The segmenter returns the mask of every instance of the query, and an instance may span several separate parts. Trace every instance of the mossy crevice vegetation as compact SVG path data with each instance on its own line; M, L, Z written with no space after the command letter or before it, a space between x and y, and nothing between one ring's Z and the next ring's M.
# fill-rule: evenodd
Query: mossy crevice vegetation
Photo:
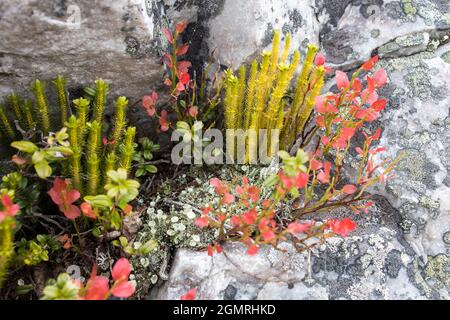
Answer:
M286 35L283 49L280 55L280 31L275 31L272 44L272 51L263 51L260 63L256 59L252 62L250 71L248 76L244 65L240 67L237 77L231 69L226 71L225 79L226 87L224 100L225 120L225 129L252 129L257 132L261 129L266 129L268 137L272 137L272 130L280 130L280 143L282 149L288 149L295 141L298 135L302 133L310 117L314 104L315 97L319 95L323 85L325 72L324 66L315 66L314 59L318 49L315 45L309 45L306 56L303 60L300 74L295 78L300 62L300 52L296 49L289 59L290 43L290 34ZM255 148L256 140L247 138L247 160L251 161L250 156ZM272 150L269 146L266 150Z

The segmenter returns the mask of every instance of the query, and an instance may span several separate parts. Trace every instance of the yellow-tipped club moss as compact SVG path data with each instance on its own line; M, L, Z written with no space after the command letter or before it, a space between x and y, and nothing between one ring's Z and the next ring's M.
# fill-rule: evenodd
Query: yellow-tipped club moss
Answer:
M303 63L301 71L293 87L293 100L287 99L288 90L300 63L300 52L296 49L289 59L289 53L291 41L290 35L286 34L282 54L279 53L280 41L280 32L275 30L272 46L272 51L263 51L260 66L255 59L252 64L248 79L243 65L239 70L239 77L234 76L232 70L227 70L225 74L226 90L224 101L225 125L227 129L252 129L257 132L261 129L267 129L267 135L271 137L271 130L277 129L281 131L281 147L285 148L291 145L294 141L298 132L304 129L312 111L315 97L319 94L323 84L324 73L321 67L316 67L313 62L318 49L315 45L310 45ZM247 139L247 161L253 162L250 155L255 154L257 139Z
M27 130L32 130L35 128L36 124L36 123L33 116L33 105L31 101L29 100L25 100L23 104L23 112L24 120L26 127Z
M0 124L2 133L10 140L12 141L13 140L16 138L16 135L11 123L6 115L5 111L3 106L0 106Z
M68 100L66 93L66 80L60 75L58 75L56 79L52 82L56 90L58 99L58 103L60 112L60 117L61 125L64 126L64 124L67 120L68 113L69 109L69 105Z
M99 155L100 145L101 127L99 123L95 120L90 124L89 131L88 143L86 147L87 176L86 195L96 195L99 187L100 180Z
M73 103L77 112L77 116L78 126L77 130L78 132L78 142L81 148L83 148L86 134L87 132L87 120L89 111L90 101L86 99L82 98L77 99L73 100Z
M106 157L105 162L105 170L104 172L106 173L112 170L116 170L116 155L114 152L110 152ZM104 181L103 185L105 185L111 182L111 180L105 173L104 177Z
M0 289L2 288L4 280L7 274L8 267L14 252L14 238L15 220L11 217L6 217L0 224Z
M128 101L125 96L121 96L117 99L116 104L116 106L114 124L113 140L115 143L116 146L122 139L125 127L126 127L126 109L128 105Z
M12 94L8 96L9 106L10 104L11 108L13 111L16 118L19 122L21 124L23 124L23 118L22 113L20 109L20 100L19 96L15 93L12 93Z
M93 117L95 121L100 124L102 123L105 109L106 98L107 92L107 84L101 79L99 79L95 81L96 85L96 93L94 101L94 113Z
M132 158L135 151L135 145L134 141L136 133L136 128L134 127L128 127L125 133L124 139L124 143L121 155L120 163L120 167L124 169L125 169L128 173L131 167L132 159Z
M72 183L73 187L82 193L83 187L82 179L81 174L81 149L79 145L78 138L78 122L76 117L73 114L66 123L66 127L68 128L70 147L72 149L73 153L72 157L70 158L71 164Z
M51 125L50 122L50 118L49 114L48 105L44 92L45 84L40 81L41 80L36 80L33 86L33 91L35 96L37 109L40 117L40 126L44 134L48 134L50 130Z
M251 117L251 116L253 112L256 82L258 70L258 64L256 60L255 59L252 63L250 75L248 82L247 95L246 94L245 109L245 127L243 128L247 129L250 127Z

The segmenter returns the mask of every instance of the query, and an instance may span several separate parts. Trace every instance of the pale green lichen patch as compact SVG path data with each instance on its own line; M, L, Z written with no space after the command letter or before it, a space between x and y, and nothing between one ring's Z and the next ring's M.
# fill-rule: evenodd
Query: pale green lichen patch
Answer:
M424 279L433 285L434 288L439 289L445 289L450 291L450 258L444 254L440 254L435 256L428 256L428 262L423 272L424 274Z
M402 0L402 4L403 10L406 15L410 15L413 16L417 13L417 9L414 6L412 2L412 0Z
M404 77L405 82L409 90L409 94L411 98L418 98L423 101L427 102L431 99L437 102L445 98L444 92L439 88L433 86L430 80L430 70L426 65L422 65L415 68L410 69Z
M448 51L444 53L441 56L441 57L446 63L450 64L450 51Z
M404 156L397 166L397 169L407 173L410 180L415 180L421 182L430 187L437 185L434 179L434 173L438 172L438 167L429 161L424 153L416 149L403 149Z
M419 199L419 203L422 207L427 208L431 210L436 211L438 210L440 206L440 202L429 197L422 195Z
M409 47L421 45L429 40L425 37L425 33L421 32L417 32L419 33L415 33L408 35L403 36L395 38L395 43L402 47Z

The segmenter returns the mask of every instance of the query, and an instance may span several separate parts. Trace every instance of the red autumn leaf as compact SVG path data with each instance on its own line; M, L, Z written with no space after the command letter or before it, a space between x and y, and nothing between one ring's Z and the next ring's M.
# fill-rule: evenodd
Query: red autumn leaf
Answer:
M13 155L11 161L15 163L16 165L20 165L19 166L24 164L27 163L27 160L16 155Z
M142 99L142 104L144 108L150 108L154 107L155 103L155 102L151 96L144 96Z
M288 232L292 234L303 233L309 229L310 225L308 224L304 224L296 222L293 222L289 224L287 228Z
M176 87L177 89L177 91L182 92L185 90L185 86L182 82L178 82Z
M233 216L232 216L230 220L231 224L235 226L239 226L241 225L241 221L239 217L235 215Z
M109 279L103 276L99 276L95 275L88 280L86 293L83 298L85 300L104 300L108 297L109 291Z
M354 185L348 184L346 185L342 188L342 191L347 194L351 194L355 193L357 189Z
M213 186L217 194L222 195L224 195L227 190L226 185L221 182L218 178L213 178L211 179L210 180L210 185Z
M170 44L173 44L174 41L172 33L168 30L170 29L165 28L163 29L162 30L162 31L165 36L167 40Z
M69 236L69 234L63 234L57 238L58 240L61 244L65 250L70 250L68 249L72 248L72 244L71 240Z
M257 218L257 214L256 209L252 209L242 215L242 219L246 224L251 225L255 223Z
M233 203L235 201L235 197L231 194L229 193L225 193L223 197L222 198L222 204L226 205L229 204Z
M181 72L179 75L179 81L183 84L185 85L189 83L190 79L190 77L189 73L185 73Z
M196 118L198 114L198 108L194 106L193 106L189 108L188 111L189 116L193 118Z
M270 207L272 203L271 200L265 199L262 201L262 206L265 210L266 209Z
M273 232L275 231L269 230L263 233L262 234L263 239L267 242L269 242L275 239L276 237L275 233Z
M192 63L188 61L179 61L177 65L177 68L178 72L183 73L188 73L188 69L192 66Z
M309 179L309 175L307 173L301 172L295 177L295 184L297 188L301 188L305 187L308 183Z
M358 119L363 119L366 121L371 122L375 120L379 117L380 113L371 108L369 108L367 109L361 110L356 113L355 117Z
M169 130L169 123L166 118L167 116L167 112L168 111L164 110L161 112L161 116L159 120L160 128L160 130L164 132Z
M172 81L168 78L165 78L164 83L166 86L171 86L172 85Z
M334 219L328 221L328 225L331 231L336 234L343 236L341 237L346 237L351 232L356 229L356 223L352 220L349 218L345 218L341 220Z
M203 216L201 217L196 218L194 224L195 222L195 225L201 228L204 228L208 226L209 224L209 219L207 217Z
M326 136L322 136L321 139L321 143L325 145L327 145L330 141L330 139Z
M378 59L378 55L375 55L366 61L362 66L363 69L367 71L370 71L374 66L377 63Z
M320 172L317 176L318 180L323 183L329 183L330 174L331 166L331 162L328 161L324 163L324 166L323 171Z
M354 79L354 80L352 84L352 88L354 92L359 93L362 89L362 84L359 78L358 78Z
M208 215L212 210L212 208L208 206L208 207L203 208L202 211L203 215Z
M181 56L186 54L189 48L189 45L188 44L184 44L177 49L176 54L177 56Z
M260 194L260 189L256 186L250 186L249 188L248 186L247 192L250 198L253 202L257 202L259 200Z
M383 98L376 101L371 105L371 108L378 112L383 111L386 106L387 102L386 99Z
M361 94L361 98L364 103L372 104L373 103L378 99L378 95L376 91L371 91L367 89L365 89Z
M319 116L317 117L316 118L316 123L318 126L323 128L324 126L325 128L325 120L324 116Z
M9 196L9 195L6 194L2 196L1 201L2 204L4 208L0 213L0 223L4 218L8 217L12 217L16 215L20 210L20 206L16 204L14 204L12 200Z
M127 204L123 210L123 211L126 216L132 213L133 209L133 208L134 207L129 204Z
M292 184L292 179L283 173L283 171L280 171L278 174L279 178L285 189L290 190L288 189L292 188L293 182Z
M379 147L371 150L369 150L369 153L373 155L377 154L381 152L383 152L387 150L385 147Z
M372 92L375 91L375 82L371 77L367 76L366 78L367 84L367 90L368 92Z
M134 286L131 282L127 281L116 284L112 289L111 292L115 297L122 298L128 298L133 295L135 291L135 287Z
M379 69L374 73L372 78L373 78L376 87L379 88L383 87L387 82L387 74L385 70L383 69Z
M112 277L115 281L121 281L128 280L128 278L131 272L131 265L128 260L128 259L124 258L120 258L114 265L111 273Z
M335 75L336 79L336 83L339 90L343 90L345 88L349 85L349 80L347 74L339 70L336 70Z
M259 249L259 247L253 244L250 244L247 249L246 253L251 256L256 255L258 253Z
M352 138L355 133L356 129L354 128L348 127L346 127L342 129L340 136L343 139L347 140L347 141Z
M197 289L196 288L192 288L194 289L189 290L186 294L180 297L180 300L195 300L196 298L197 293Z
M72 204L80 198L80 192L76 190L71 188L69 184L69 180L64 180L59 178L55 179L53 186L48 193L54 203L58 205L60 211L63 212L66 217L71 220L75 220L79 216L82 214L79 208Z
M175 28L177 33L180 34L184 31L188 24L188 21L184 20L176 24Z
M327 100L326 97L322 96L319 96L315 97L315 108L318 113L325 114L326 112L325 104Z
M92 208L90 204L86 202L83 202L80 207L83 214L84 215L92 219L97 219L97 217Z
M315 57L314 62L317 66L321 66L325 64L326 60L324 55L320 53L317 53Z
M363 155L363 151L360 147L356 147L355 150L359 155Z
M382 128L377 128L377 129L373 135L372 136L372 140L378 140L380 138L382 130L380 129Z

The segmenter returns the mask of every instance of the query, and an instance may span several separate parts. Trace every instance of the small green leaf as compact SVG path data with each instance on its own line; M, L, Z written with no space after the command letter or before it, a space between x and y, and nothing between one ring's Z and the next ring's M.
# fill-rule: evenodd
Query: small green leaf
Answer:
M92 206L98 208L102 208L107 209L111 207L112 207L113 203L111 198L106 195L99 195L95 196L88 196L84 197L84 200L90 204Z
M45 179L52 175L52 169L49 165L46 160L42 160L42 161L35 163L34 167L36 171L36 172L41 179Z
M145 175L145 170L141 168L137 170L135 174L136 177L140 177L144 175Z
M158 243L156 240L152 239L143 244L139 249L139 253L143 255L146 255L154 251L158 248Z
M69 156L73 155L73 152L71 148L62 146L54 146L56 147L52 147L46 150L47 153L54 157L58 156L58 153L62 154L64 156Z
M112 227L117 230L119 230L121 228L122 224L122 219L120 214L115 209L112 213L111 220L110 219L111 227Z
M157 171L157 167L153 165L146 165L145 168L146 171L150 173L156 173Z
M178 121L176 125L177 130L188 131L192 130L191 129L188 123L183 121Z
M128 241L126 237L122 236L118 238L120 239L119 240L122 247L126 247L128 245Z
M264 186L269 187L273 186L279 181L279 177L275 174L273 174L266 178L266 180L264 182Z
M144 152L143 153L146 160L150 160L154 157L153 156L151 152L151 150L144 150Z
M283 150L282 150L278 152L278 156L282 159L285 160L290 158L290 157L289 153Z
M39 149L34 143L27 141L16 141L12 143L11 142L11 146L23 152L28 153L33 153L39 150Z

